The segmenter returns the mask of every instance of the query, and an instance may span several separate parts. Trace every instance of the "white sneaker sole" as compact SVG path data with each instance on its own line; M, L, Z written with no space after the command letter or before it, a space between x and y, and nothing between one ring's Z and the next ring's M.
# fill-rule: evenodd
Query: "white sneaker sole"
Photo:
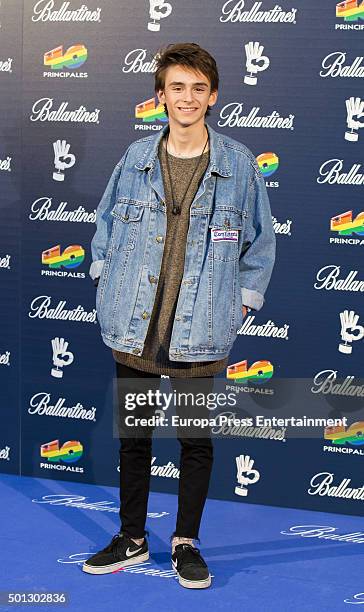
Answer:
M180 575L172 563L172 567L176 574L177 574L179 583L183 587L192 589L195 588L208 588L211 584L211 575L207 578L203 580L197 581L193 581L185 579L181 576Z
M85 572L91 574L99 575L111 573L121 569L122 568L149 560L149 550L145 553L128 559L124 561L104 566L93 566L86 563L83 564L82 569Z

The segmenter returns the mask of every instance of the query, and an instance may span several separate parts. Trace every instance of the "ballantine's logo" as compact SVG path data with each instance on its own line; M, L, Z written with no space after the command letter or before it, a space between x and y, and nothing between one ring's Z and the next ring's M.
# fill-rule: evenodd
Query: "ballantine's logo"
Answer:
M339 77L343 78L348 77L355 77L364 78L364 73L363 56L357 56L350 65L344 65L346 58L346 52L338 51L329 54L322 60L322 69L319 74L323 79L330 76L334 78Z
M80 8L73 10L68 10L68 8L71 3L68 1L62 3L61 7L57 10L52 10L55 4L54 0L40 0L34 5L32 20L34 22L42 21L61 22L100 22L101 18L101 8L97 8L96 10L89 10L87 6L83 4Z
M0 365L5 365L10 366L10 351L5 351L5 353L1 354L0 352Z
M330 238L329 242L337 244L347 244L362 245L364 246L364 212L359 212L353 220L353 211L351 210L331 218L330 223L330 230L337 233L339 237L355 235L363 237L362 239L356 238Z
M10 447L9 446L5 446L5 448L1 449L0 450L0 459L5 460L10 460L10 454L9 456L10 451Z
M268 152L260 154L255 158L261 171L264 177L267 178L274 174L279 167L279 157L273 152Z
M279 533L289 536L298 536L310 538L316 538L326 540L338 541L361 544L364 543L364 532L358 532L346 534L334 533L337 531L337 527L310 524L308 525L291 526L288 531L282 531Z
M245 317L242 325L238 331L238 335L257 336L270 337L288 340L288 335L289 325L284 323L283 327L277 327L273 321L269 320L265 323L260 325L254 325L253 322L256 318L255 315L249 315Z
M62 461L66 463L73 463L79 460L83 453L83 445L78 441L73 440L65 442L60 448L59 444L59 440L54 440L50 442L41 445L40 450L41 457L47 458L51 462L58 462Z
M79 72L74 70L83 65L87 59L87 48L82 44L76 44L69 47L65 52L62 45L55 48L44 54L44 65L52 69L51 71L43 71L43 77L80 78L87 78L88 74L85 72ZM63 71L64 68L71 69L73 72Z
M260 383L264 383L273 376L273 365L268 360L261 360L254 362L248 369L247 360L244 360L231 365L227 369L227 378L233 380L237 383L245 384L247 382Z
M364 174L358 172L361 167L361 164L353 164L348 173L341 173L343 166L343 160L333 158L323 163L319 170L320 176L316 179L319 184L329 183L328 184L360 185L364 185Z
M139 562L119 569L112 572L114 574L121 572L126 573L135 573L139 576L144 574L144 575L156 577L178 579L178 577L174 569L170 569L164 570L150 564L152 562ZM93 553L83 553L75 553L66 557L57 559L57 562L64 564L74 564L83 565L90 557ZM212 573L210 577L215 577Z
M62 254L60 244L42 252L42 264L47 265L51 269L58 269L62 268L71 269L78 267L84 261L85 255L85 251L81 245L71 245L63 249Z
M82 404L78 402L73 406L70 407L64 406L65 398L59 398L54 405L49 404L51 396L50 393L41 392L32 396L30 400L30 406L27 412L32 415L37 414L41 416L45 415L63 418L68 418L85 420L96 421L96 408L94 407L88 410L84 408Z
M31 303L31 311L27 314L31 318L62 320L74 321L88 323L97 323L96 314L96 308L89 312L84 310L83 306L79 304L75 309L68 310L64 308L66 302L65 300L59 301L55 308L49 308L51 301L51 297L43 295L33 299Z
M338 279L340 272L340 266L334 264L325 266L318 271L316 278L318 282L314 283L314 288L318 290L323 289L329 290L344 291L364 292L364 280L354 280L358 273L358 270L351 270L344 279Z
M261 107L253 107L248 115L241 115L243 108L243 102L233 102L224 106L220 112L220 120L217 122L219 127L267 128L292 129L294 129L293 125L294 115L290 114L287 118L281 117L279 112L275 110L269 115L258 116Z
M12 158L8 156L6 159L2 160L0 160L0 171L11 171L11 162Z
M11 268L10 261L11 257L12 256L8 254L0 258L0 268L10 270Z
M99 123L99 117L100 109L96 109L93 111L87 111L85 107L81 105L74 111L67 110L68 102L62 101L57 110L51 110L53 106L53 98L44 97L38 100L33 104L32 113L30 116L30 120L34 122L38 121L63 122L92 123Z
M9 58L6 60L0 60L0 72L5 72L12 73L12 66L13 58Z
M342 19L343 19L344 23L338 24L335 25L335 29L353 29L360 30L364 28L364 24L360 24L358 20L364 20L364 0L346 0L339 2L336 6L336 17Z
M286 442L285 438L286 428L276 429L272 427L264 427L258 426L256 427L248 425L239 425L229 424L228 420L238 419L238 414L230 411L217 414L218 417L226 416L228 421L220 425L216 425L211 428L212 433L218 435L249 437L263 439L267 439Z
M360 501L364 500L364 485L358 488L352 488L348 486L351 482L351 478L345 478L341 480L340 484L331 486L334 480L334 473L322 472L316 474L311 478L310 487L307 491L309 495L316 495L340 498L349 499L360 500Z
M291 236L291 228L292 220L287 219L285 223L278 222L276 217L272 216L273 227L276 234L285 235Z
M160 103L156 106L156 101L154 97L139 104L135 108L135 117L138 119L142 119L143 124L135 124L135 129L140 130L151 129L158 130L163 127L159 125L144 125L146 124L150 124L155 121L167 122L168 118L166 114L165 115L164 105Z
M229 22L233 23L238 22L251 22L287 23L296 24L296 15L297 9L293 8L289 11L285 12L277 3L274 8L264 11L259 10L263 2L254 2L254 4L250 10L243 10L245 6L245 0L229 0L222 6L222 14L220 17L220 22Z
M138 48L131 51L125 56L124 61L124 65L121 72L128 73L154 73L156 70L156 60L159 54L157 54L149 61L144 61L147 56L147 49Z
M79 206L75 211L64 211L68 204L67 202L61 202L58 206L56 210L50 210L52 203L52 198L46 197L41 197L34 201L31 207L31 213L28 218L33 221L58 221L95 223L96 217L96 209L91 212L87 212L83 206Z
M364 397L364 385L358 385L352 384L354 376L347 376L343 382L337 382L337 371L331 370L322 370L315 375L314 380L314 386L310 388L312 393L318 393L343 396L358 397Z
M158 476L178 479L180 475L179 469L169 460L167 464L159 466L154 464L156 460L156 457L153 457L151 463L151 476Z
M59 506L63 506L109 512L115 513L119 513L119 506L112 507L115 501L84 502L88 497L77 495L50 494L52 495L44 495L40 500L32 499L33 503L47 504ZM169 514L169 512L148 512L147 514L148 518L159 518Z
M151 465L151 476L157 476L169 478L173 478L178 479L180 476L180 470L175 466L173 462L169 461L164 465L154 465L157 458L152 456ZM120 465L117 466L117 471L120 472ZM160 412L159 410L155 412Z

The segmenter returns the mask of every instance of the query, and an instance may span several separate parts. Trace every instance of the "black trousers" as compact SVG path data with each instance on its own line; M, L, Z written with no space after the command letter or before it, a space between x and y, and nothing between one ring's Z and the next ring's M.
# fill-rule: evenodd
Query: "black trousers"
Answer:
M172 535L182 537L198 539L200 524L208 490L213 461L213 447L210 433L204 430L203 436L189 437L191 429L178 429L177 438L181 446L179 487L178 494L178 511L175 531ZM146 534L145 527L150 484L152 453L152 427L142 436L129 435L120 437L120 509L121 531L136 539L141 538ZM161 375L147 373L116 362L118 402L122 412L125 405L125 394L133 391L139 393L151 389L159 389ZM170 377L171 387L177 392L186 390L186 379ZM203 393L212 391L214 381L214 377L203 377ZM181 407L179 414L184 411ZM146 406L145 413L149 412Z

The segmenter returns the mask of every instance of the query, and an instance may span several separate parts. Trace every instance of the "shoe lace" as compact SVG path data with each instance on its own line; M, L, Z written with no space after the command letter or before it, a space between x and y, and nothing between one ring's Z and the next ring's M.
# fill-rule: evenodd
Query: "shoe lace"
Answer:
M206 564L202 558L199 549L189 544L183 544L183 550L182 548L183 556L183 562L186 563L195 563L197 560L201 565L206 566Z
M115 534L112 539L108 546L105 547L102 552L106 552L107 553L112 552L116 552L120 542L120 539L124 537L123 534L117 533L119 534Z

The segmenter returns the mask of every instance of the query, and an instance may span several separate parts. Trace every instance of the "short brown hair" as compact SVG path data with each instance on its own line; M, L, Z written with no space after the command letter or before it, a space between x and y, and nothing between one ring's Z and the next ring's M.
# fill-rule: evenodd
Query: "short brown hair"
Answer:
M159 50L156 57L156 61L157 69L155 73L155 92L165 89L165 75L168 67L174 65L181 65L196 71L200 72L210 80L211 92L217 91L219 83L219 76L216 62L210 53L195 43L179 43L175 44L171 44L166 47ZM210 107L207 108L206 115L210 115ZM164 105L166 114L169 115L165 104Z

